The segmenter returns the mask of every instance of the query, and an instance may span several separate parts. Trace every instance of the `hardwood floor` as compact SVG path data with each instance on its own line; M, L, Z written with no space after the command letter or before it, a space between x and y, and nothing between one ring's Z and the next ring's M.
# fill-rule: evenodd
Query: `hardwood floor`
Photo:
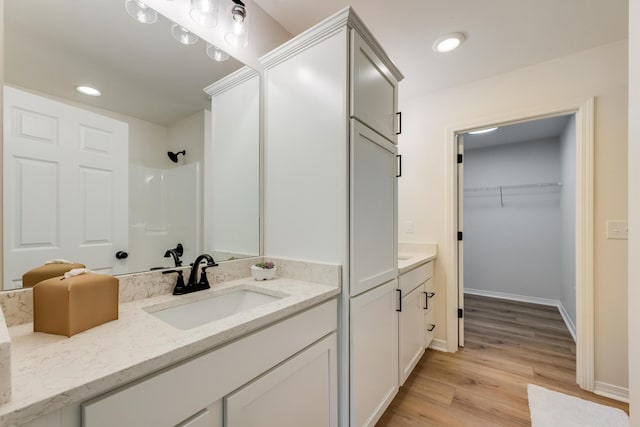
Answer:
M454 354L428 350L377 425L381 427L442 426L530 426L527 392L527 384L531 383L585 399L619 408L628 412L628 405L581 390L575 383L575 345L557 309L553 307L469 295L465 297L465 347Z

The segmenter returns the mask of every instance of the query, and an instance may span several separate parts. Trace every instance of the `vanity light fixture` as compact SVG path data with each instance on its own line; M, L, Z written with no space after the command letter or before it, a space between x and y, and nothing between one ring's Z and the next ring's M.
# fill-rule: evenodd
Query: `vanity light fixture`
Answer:
M92 87L88 86L76 86L76 90L80 93L84 94L85 95L97 97L97 96L101 96L101 92L98 90Z
M206 49L206 53L208 57L218 62L222 62L228 59L229 58L229 54L220 49L216 46L209 43L207 43Z
M186 29L178 24L174 23L171 27L171 32L174 39L185 45L192 45L196 43L200 39L196 35Z
M240 0L232 0L231 13L232 18L230 28L225 36L225 40L231 45L235 47L245 47L248 43L248 18L245 4Z
M492 132L498 129L498 127L490 127L492 128L488 128L472 131L471 131L467 133L472 134L474 135L487 133Z
M444 53L449 52L457 48L466 40L466 36L460 32L455 32L446 34L437 38L432 46L433 50L439 53Z
M156 22L158 18L157 12L139 0L125 0L125 8L129 15L141 23L148 24L152 24Z
M190 0L190 15L193 20L200 25L207 28L212 28L216 26L217 22L217 18L218 0Z

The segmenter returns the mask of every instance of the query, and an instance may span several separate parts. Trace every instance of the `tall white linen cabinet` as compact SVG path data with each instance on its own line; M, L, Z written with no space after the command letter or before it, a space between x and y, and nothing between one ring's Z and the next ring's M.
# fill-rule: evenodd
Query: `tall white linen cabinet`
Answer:
M264 68L265 130L264 153L264 251L266 256L341 264L343 287L339 310L339 426L374 426L398 390L397 193L397 177L400 168L396 145L400 122L397 110L397 86L403 76L352 9L346 8L261 58Z

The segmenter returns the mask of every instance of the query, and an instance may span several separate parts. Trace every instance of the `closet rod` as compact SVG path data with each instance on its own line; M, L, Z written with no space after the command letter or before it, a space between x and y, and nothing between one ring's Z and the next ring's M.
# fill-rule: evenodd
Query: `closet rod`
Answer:
M464 191L467 192L494 191L500 191L510 189L540 188L555 187L561 187L563 183L557 182L546 182L544 183L525 184L513 185L494 186L488 187L477 187L465 188Z

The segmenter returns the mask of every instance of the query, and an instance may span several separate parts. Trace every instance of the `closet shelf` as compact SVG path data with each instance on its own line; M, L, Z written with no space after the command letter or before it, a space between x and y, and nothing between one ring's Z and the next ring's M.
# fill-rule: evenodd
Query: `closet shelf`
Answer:
M500 198L500 207L504 207L503 194L504 190L517 189L528 189L551 188L560 188L563 184L560 182L545 182L541 183L526 184L510 185L499 186L481 187L477 187L465 188L464 191L466 193L481 192L498 191Z
M544 183L523 184L513 185L494 186L484 187L473 187L464 189L465 192L473 192L494 191L498 191L510 189L519 189L538 188L561 187L563 183L557 182L546 182Z

